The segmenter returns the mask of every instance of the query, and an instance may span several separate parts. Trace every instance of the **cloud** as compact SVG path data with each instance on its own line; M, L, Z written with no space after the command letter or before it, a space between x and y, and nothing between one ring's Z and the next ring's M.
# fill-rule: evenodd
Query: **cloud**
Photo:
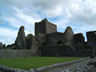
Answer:
M9 29L11 28L0 27L0 34L1 34L0 38L0 42L7 43L5 44L10 44L14 42L17 34L17 30Z
M26 27L25 28L26 34L30 33L34 34L34 23L39 21L45 17L46 17L53 23L57 24L59 30L59 32L61 28L64 32L64 30L66 27L66 26L70 25L73 29L75 33L88 31L89 30L93 30L93 29L95 30L94 26L96 26L96 1L94 0L0 0L0 6L1 14L0 12L1 17L0 22L1 20L0 24L2 24L2 20L8 22L8 26L9 25L17 29L20 29L18 28L22 25ZM50 19L55 19L55 20L53 21ZM10 29L8 29L9 31L10 34ZM57 18L58 16L58 19L56 19L54 18ZM72 24L73 23L75 24Z
M74 22L86 24L90 25L94 25L95 24L96 26L96 1L94 0L86 0L84 1L83 1L80 3L74 5L70 7L67 13L67 16L70 21L74 21Z
M42 12L42 14L46 15L48 17L62 16L63 15L65 16L66 14L66 18L70 21L73 21L78 23L79 22L88 24L93 23L91 24L96 24L96 20L95 22L96 16L95 17L96 13L96 1L94 0L77 0L71 1L73 0L66 0L68 1L64 0L59 0L61 1L57 0L41 0L43 1L39 0L22 0L24 1L20 0L7 0L9 1L4 0L4 1L1 1L1 5L2 3L3 2L3 4L7 4L7 5L9 4L21 10L26 10L27 15L28 14L30 13L31 16L32 12L34 15L34 11L38 11L38 10Z
M27 31L27 33L31 33L34 34L34 26L35 22L39 22L41 20L38 16L38 18L34 16L33 17L29 15L23 13L23 11L18 8L14 7L12 7L14 10L14 16L12 16L6 17L5 15L4 19L12 26L18 28L21 26L25 26L25 31Z
M0 28L0 33L3 37L6 36L4 37L8 36L6 37L12 37L16 35L17 31L16 31L12 29L1 27Z
M0 38L0 42L7 43L5 44L10 44L14 43L18 34L18 30L20 29L16 30L4 27L0 27L0 34L1 34ZM25 31L25 35L29 34L29 32L27 31Z
M13 7L13 8L16 12L16 14L15 15L19 18L30 24L34 24L36 21L40 21L40 19L38 18L33 17L29 15L24 14L20 9ZM34 14L35 14L35 13L34 12Z
M73 0L66 0L68 1L64 0L59 0L61 1L57 0L41 0L43 1L39 0L7 0L9 1L4 0L2 1L0 1L0 4L4 4L5 6L9 4L9 5L14 6L21 9L27 8L31 8L30 9L38 11L39 10L46 14L48 16L57 16L63 14L61 13L65 13L64 10L69 7L73 4L74 4L81 1L81 0L76 1L78 0L71 1Z

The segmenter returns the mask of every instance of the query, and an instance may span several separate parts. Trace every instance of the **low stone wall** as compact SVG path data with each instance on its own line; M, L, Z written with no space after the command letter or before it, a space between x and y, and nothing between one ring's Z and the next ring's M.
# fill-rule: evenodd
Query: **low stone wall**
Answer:
M36 56L36 53L32 50L25 50L27 49L23 50L19 50L7 49L1 49L0 52L0 58L10 58L23 57L29 57Z
M0 72L29 72L25 70L17 69L13 68L1 65L0 66Z
M87 60L87 58L83 59L77 60L74 61L61 63L55 64L48 66L43 67L35 69L36 72L49 72L53 70L56 70L64 68L76 63L82 62Z
M42 46L39 51L41 51L41 56L56 56L61 57L59 56L63 57L61 56L72 57L86 57L90 56L90 50L86 49L82 49L74 51L73 49L68 46L61 46L57 45L53 46L54 45L50 46Z

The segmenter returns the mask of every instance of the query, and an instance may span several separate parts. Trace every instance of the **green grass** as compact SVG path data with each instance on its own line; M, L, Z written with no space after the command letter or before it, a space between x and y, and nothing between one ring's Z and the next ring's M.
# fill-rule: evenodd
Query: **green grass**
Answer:
M44 66L46 66L58 63L62 63L63 62L77 60L82 58L79 57L33 57L29 58L3 58L5 59L1 58L0 61L0 65L3 65L15 68L18 68L27 70L31 68L36 68Z

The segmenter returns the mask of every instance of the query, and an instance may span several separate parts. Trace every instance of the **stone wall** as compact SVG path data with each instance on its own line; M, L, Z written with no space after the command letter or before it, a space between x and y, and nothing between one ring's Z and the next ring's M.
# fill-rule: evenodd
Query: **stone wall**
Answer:
M56 32L48 34L46 36L47 45L54 45L52 46L57 45L68 45L72 47L73 46L74 34L72 29L70 28L72 27L67 27L64 33Z
M91 48L94 47L96 48L96 31L89 31L91 32L87 32L86 36L87 34L87 46Z
M56 32L55 33L51 33L46 35L46 45L49 46L47 45L51 46L49 45L53 46L51 45L55 46L53 45L59 45L61 42L63 46L64 44L64 33Z
M32 53L34 50L37 54L38 49L37 40L36 42L36 37L31 34L28 34L26 37L26 43L27 49L31 49Z
M74 46L76 50L86 49L87 47L86 46L85 39L82 33L77 33L79 34L74 34Z
M68 72L66 71L62 71L62 69L65 69L67 67L77 63L82 62L87 60L87 58L83 58L85 59L76 60L74 61L61 63L55 64L48 66L43 67L35 69L34 71L37 72ZM69 70L69 72L70 72L70 71Z
M80 33L78 34L74 34L74 33L71 27L68 26L65 31L64 33L57 32L57 26L52 23L50 23L46 18L41 21L36 23L35 24L35 36L31 35L33 34L29 34L26 36L25 37L24 26L21 26L19 30L18 35L15 41L16 42L11 45L9 45L4 49L15 49L13 52L17 50L16 49L21 49L20 51L22 51L24 49L30 49L31 51L31 53L37 54L45 52L43 55L52 56L52 55L55 56L71 56L69 55L78 56L76 55L81 56L81 55L83 56L87 56L90 54L87 54L88 49L91 49L91 53L92 55L92 52L96 54L96 31L88 32L87 33L88 42L85 42L85 40L83 36L84 35ZM95 50L92 51L92 49L93 49ZM8 52L6 50L4 51ZM1 46L0 48L1 50ZM8 51L9 53L9 50ZM82 53L83 52L85 53Z
M51 23L47 21L46 22L46 32L47 34L57 32L57 26L56 25Z
M7 49L4 49L0 50L0 58L10 58L23 57L28 57L37 56L36 52L31 50L25 50L27 49L23 50L19 50Z
M92 56L96 56L96 31L89 31L91 32L87 32L86 36L87 34L87 47L91 49L92 49Z
M13 68L1 65L0 66L0 72L29 72L29 71L18 69Z
M96 70L95 66L90 65L92 66L87 65L88 63L89 62L93 60L93 59L87 58L89 59L83 59L75 61L69 62L67 62L56 64L49 66L44 67L36 69L37 71L34 72L96 72ZM94 60L95 60L96 59L94 59Z
M65 57L63 56L68 57L86 57L90 56L90 50L86 49L88 50L84 49L76 50L72 49L70 46L64 46L57 45L53 46L43 46L40 48L39 49L41 50L38 50L42 52L40 52L41 54L41 56L50 56L63 57L61 56Z
M35 23L35 36L38 36L39 33L45 34L46 32L46 25L44 21L43 22L39 22Z

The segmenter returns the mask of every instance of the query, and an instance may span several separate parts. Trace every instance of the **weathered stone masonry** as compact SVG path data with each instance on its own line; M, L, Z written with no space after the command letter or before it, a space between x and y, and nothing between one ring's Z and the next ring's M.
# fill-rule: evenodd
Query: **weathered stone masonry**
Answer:
M96 31L87 32L87 40L89 41L85 42L85 39L82 33L74 34L74 33L71 27L68 26L65 31L64 33L59 32L57 31L57 27L54 23L53 25L51 22L49 22L46 18L44 19L40 22L36 22L35 25L35 36L31 35L33 34L29 34L26 36L25 37L24 26L21 26L18 33L17 37L14 43L15 44L9 45L3 49L7 51L8 48L8 52L12 49L13 50L29 50L33 53L32 56L86 56L95 55L96 53ZM2 51L2 45L0 42L0 47L1 51ZM0 54L2 55L4 54L1 54L2 52L0 52ZM27 54L25 57L26 57L29 55ZM11 57L14 57L14 53L13 56ZM17 52L16 53L18 56Z

